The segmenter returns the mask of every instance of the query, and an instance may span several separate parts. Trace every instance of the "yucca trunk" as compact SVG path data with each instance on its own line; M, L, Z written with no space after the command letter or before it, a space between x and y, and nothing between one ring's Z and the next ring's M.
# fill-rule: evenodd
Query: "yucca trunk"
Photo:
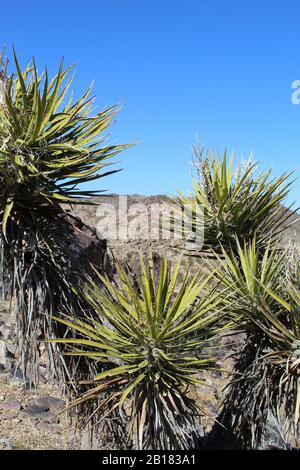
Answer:
M22 209L22 219L19 215L21 211L17 212L7 224L6 237L2 234L0 238L1 256L4 261L2 268L0 285L2 293L7 299L14 298L14 305L16 320L16 330L20 364L23 372L37 383L39 378L38 372L41 352L46 344L49 363L49 372L54 376L70 380L71 376L70 366L62 356L62 348L58 348L55 344L43 342L47 338L55 338L64 334L64 328L56 322L52 322L52 316L60 312L67 312L77 317L81 315L82 307L72 289L79 286L82 272L88 268L88 260L83 264L84 253L73 223L63 214L46 203L36 214L36 209Z

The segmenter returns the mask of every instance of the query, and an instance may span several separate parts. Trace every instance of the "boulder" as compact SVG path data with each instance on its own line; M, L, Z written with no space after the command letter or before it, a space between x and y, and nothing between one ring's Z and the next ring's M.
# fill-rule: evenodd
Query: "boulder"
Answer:
M98 237L96 230L84 223L80 218L72 216L71 221L74 231L75 242L71 249L76 258L77 263L79 267L93 277L94 275L91 265L101 272L105 272L110 278L114 271L113 265L108 254L107 241Z

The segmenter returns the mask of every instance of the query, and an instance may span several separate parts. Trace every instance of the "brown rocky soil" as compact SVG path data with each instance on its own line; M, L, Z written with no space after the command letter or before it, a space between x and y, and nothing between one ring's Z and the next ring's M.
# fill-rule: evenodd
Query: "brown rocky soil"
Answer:
M2 303L0 307L0 449L37 449L85 449L91 446L87 432L76 429L76 414L70 421L65 410L67 403L62 387L47 381L47 367L43 368L40 377L40 382L36 388L32 383L29 377L23 377L22 371L15 367L14 347L14 324L13 315L8 313L7 304ZM205 434L211 429L218 414L218 408L222 399L224 386L226 379L217 372L206 373L207 385L193 388L190 393L201 405L201 411L202 417L200 423L201 434ZM110 448L110 442L102 436L92 443L93 448ZM230 369L230 360L224 360L224 350L220 358L222 364ZM224 345L231 342L231 338L224 338Z

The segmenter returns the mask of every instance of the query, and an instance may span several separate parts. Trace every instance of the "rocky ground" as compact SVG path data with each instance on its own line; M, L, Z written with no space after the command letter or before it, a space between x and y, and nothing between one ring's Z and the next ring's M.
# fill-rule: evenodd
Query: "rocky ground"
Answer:
M15 355L14 321L13 315L8 313L8 305L2 302L0 309L0 448L9 450L18 449L85 449L91 446L87 431L79 431L76 426L76 415L74 410L72 421L68 418L66 410L67 401L59 384L54 384L48 380L47 365L42 363L39 369L39 383L36 387L28 376L24 377ZM191 395L201 404L202 414L200 429L203 435L210 431L218 414L218 408L223 396L224 378L219 372L212 372L206 376L208 385L191 389ZM109 448L109 441L99 438L93 442L93 448ZM222 364L230 369L231 365L230 359L224 360L226 347L220 357ZM231 343L231 338L224 338L224 346Z
M61 397L58 389L47 385L41 385L36 391L27 389L20 380L15 379L8 374L0 374L0 449L67 449L71 447L69 428L65 413L57 415L65 406L65 402Z
M41 364L40 383L36 388L28 376L24 376L16 360L16 353L14 331L14 316L8 312L8 305L2 302L0 310L0 449L66 449L75 445L75 438L69 431L69 423L65 412L66 402L58 385L48 383L46 364Z

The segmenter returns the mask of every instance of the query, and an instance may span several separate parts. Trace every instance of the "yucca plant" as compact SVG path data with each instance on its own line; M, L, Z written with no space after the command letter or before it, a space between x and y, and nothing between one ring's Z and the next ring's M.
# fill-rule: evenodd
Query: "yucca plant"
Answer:
M268 438L268 427L271 420L275 418L280 436L280 445L287 449L300 445L299 436L300 372L299 343L299 310L291 306L285 322L282 320L283 312L278 313L271 310L265 305L262 309L262 316L265 315L265 324L261 323L264 327L262 332L257 331L255 335L248 336L235 364L232 381L229 385L221 417L223 424L227 425L237 438L238 442L245 448L259 448ZM287 302L282 299L282 303Z
M212 251L220 252L221 248L237 250L236 240L243 243L256 237L256 244L264 250L269 241L276 242L280 238L285 226L289 225L291 214L290 208L283 208L282 205L292 183L289 179L290 175L286 173L278 178L271 178L271 170L256 176L255 171L258 164L250 160L243 165L240 161L235 170L233 166L233 155L228 159L226 150L221 158L209 151L204 157L204 149L195 147L195 173L193 179L193 193L190 197L180 193L175 201L180 215L182 211L190 213L192 233L203 235L203 245L195 244L193 247L193 239L189 246L190 254L198 255L204 252L208 254ZM176 223L176 215L174 222L175 229L180 230L181 226ZM203 217L198 216L203 210Z
M238 446L249 448L257 447L262 442L270 414L274 414L278 404L282 399L293 408L297 401L294 382L294 398L291 402L291 393L285 390L278 400L277 390L282 389L282 369L274 365L272 351L281 350L281 345L285 344L281 333L289 331L289 321L287 315L278 306L276 295L284 302L288 297L287 286L291 280L290 264L286 262L289 254L283 249L282 238L285 230L293 221L291 207L285 208L283 204L291 186L290 174L284 174L278 178L271 178L271 171L256 175L256 163L251 159L243 165L240 161L235 171L233 167L233 155L228 159L226 153L221 158L209 152L204 156L204 149L199 147L194 150L196 157L195 165L196 173L193 179L193 193L190 198L180 193L176 201L180 217L182 211L190 217L187 254L203 257L208 255L213 259L209 264L205 258L201 260L210 268L211 262L219 265L215 273L216 284L227 290L224 305L226 313L224 321L233 321L233 332L241 333L244 340L243 348L235 355L235 363L231 381L228 386L223 409L219 419L236 437ZM173 218L174 230L182 230L181 217ZM286 413L287 422L291 424L290 413ZM203 234L203 246L198 240ZM293 333L293 345L297 336ZM294 269L293 278L296 274Z
M297 270L297 283L292 275L289 283L285 284L284 295L280 296L273 290L266 286L264 286L268 294L277 302L276 306L271 309L268 304L262 304L262 312L265 318L265 323L271 324L267 331L271 344L268 352L264 357L260 358L260 362L267 362L268 366L272 373L267 376L267 385L270 392L271 399L270 406L272 412L276 417L281 427L283 436L288 446L295 446L300 447L300 281L299 270Z
M226 289L227 315L231 317L235 325L236 331L246 331L248 335L253 331L259 330L265 328L265 317L260 310L260 306L267 304L271 309L275 301L265 288L268 288L280 295L284 292L283 285L286 281L287 274L286 251L279 249L278 245L271 246L271 242L267 245L265 252L261 253L257 243L256 235L252 241L244 242L242 246L236 237L236 253L230 246L228 250L220 246L220 254L215 253L216 264L219 266L215 271L215 278L219 285Z
M275 416L282 430L282 436L286 445L290 442L288 438L288 432L298 430L300 394L298 375L300 362L297 358L297 348L299 337L299 311L287 300L291 297L290 288L294 294L293 298L298 298L290 280L287 251L280 252L275 248L268 247L261 258L255 239L242 247L237 240L238 254L224 252L218 257L220 268L216 273L217 280L222 282L223 286L230 289L230 294L226 298L227 312L233 320L235 331L244 333L244 343L242 349L237 353L231 380L227 388L221 420L235 435L240 445L247 448L256 448L261 445L265 437L270 416Z
M136 276L124 268L117 266L119 281L117 287L106 277L98 274L100 283L105 286L99 289L99 283L91 280L86 284L81 295L94 311L94 315L84 321L78 320L56 318L59 322L73 329L81 338L64 338L56 341L71 346L70 355L89 357L97 363L100 371L93 379L91 389L76 400L73 405L80 404L88 400L97 400L93 415L99 415L100 420L118 408L129 419L129 436L137 448L152 449L187 449L193 447L193 437L198 435L198 422L199 410L195 402L188 394L188 387L205 382L205 370L218 368L215 359L211 356L210 343L219 330L219 321L223 311L219 307L221 295L217 290L212 290L209 297L202 297L201 293L208 284L211 277L206 275L199 279L199 274L192 277L187 273L181 284L177 280L180 267L180 260L172 272L170 264L164 257L161 261L158 272L154 272L152 255L147 266L141 257L141 274Z
M113 157L127 146L105 144L105 135L118 110L117 105L92 115L93 98L90 97L91 86L78 101L74 101L69 93L73 78L70 74L73 66L64 68L62 62L57 73L50 81L47 69L40 75L34 61L22 72L14 51L15 74L2 77L2 100L0 106L0 240L2 267L2 287L10 286L17 296L17 332L22 354L22 361L25 368L30 356L34 364L38 348L38 337L55 334L51 320L52 312L64 304L71 306L74 301L70 288L72 272L80 270L75 258L78 251L71 218L66 213L63 204L90 203L89 198L99 191L82 190L79 186L115 172L107 169Z

